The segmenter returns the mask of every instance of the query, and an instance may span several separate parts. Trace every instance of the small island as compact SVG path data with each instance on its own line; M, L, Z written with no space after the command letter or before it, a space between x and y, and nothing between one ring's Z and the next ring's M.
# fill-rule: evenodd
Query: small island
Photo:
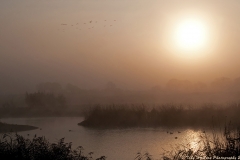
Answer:
M0 133L15 132L17 132L24 131L37 129L38 127L26 125L9 124L8 124L0 122Z
M84 120L77 124L85 127L100 128L113 128L138 127L192 127L190 128L201 127L222 126L227 123L225 121L231 121L233 126L240 126L240 120L238 115L240 108L237 104L233 104L223 107L211 104L196 108L192 108L187 106L177 105L165 105L154 108L149 109L144 106L136 106L132 107L126 106L97 106L91 109L85 113Z

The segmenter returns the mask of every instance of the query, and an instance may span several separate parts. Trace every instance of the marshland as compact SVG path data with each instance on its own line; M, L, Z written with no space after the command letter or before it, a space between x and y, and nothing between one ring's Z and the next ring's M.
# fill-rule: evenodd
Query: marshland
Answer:
M122 127L191 127L209 127L218 126L220 127L227 123L227 122L232 121L235 126L239 126L240 120L239 116L240 110L240 106L237 104L230 104L224 107L212 104L208 104L201 106L203 107L194 108L190 106L174 105L169 104L167 105L163 105L157 106L153 108L149 108L143 105L135 106L117 106L113 105L107 106L98 106L94 107L87 112L86 112L84 116L85 120L78 124L87 127Z
M240 47L238 43L240 39L240 2L235 0L210 0L206 1L194 0L170 0L166 1L146 0L86 0L44 0L38 1L20 0L0 1L0 159L87 159L129 160L158 159L226 159L235 158L239 155L240 97L240 78L239 71Z
M175 90L169 90L166 85L166 90L152 89L145 91L124 91L119 88L113 87L109 90L109 82L105 89L92 91L79 89L69 90L69 85L63 86L57 83L52 83L48 82L40 85L51 86L57 85L62 87L59 92L48 91L49 87L37 91L25 93L20 96L13 95L2 97L1 122L8 124L13 124L33 126L37 127L37 129L20 132L18 131L19 136L23 136L22 140L28 143L36 138L44 137L44 145L48 145L57 144L60 139L64 138L64 143L71 143L71 152L68 156L73 156L72 154L78 146L83 146L82 156L88 157L90 152L92 158L97 159L104 155L106 159L131 159L149 156L153 159L160 159L165 156L170 157L174 155L178 150L181 157L190 154L191 149L199 147L207 142L212 142L213 138L219 137L217 144L223 147L220 143L226 143L224 140L225 127L231 123L231 127L236 130L239 125L239 117L238 115L240 108L237 102L236 87L229 86L226 92L226 89L216 92L201 92L193 95L193 91ZM204 152L199 153L191 152L192 156L203 156ZM189 103L183 102L184 97L189 98ZM10 135L14 140L15 132L11 132ZM217 103L218 98L225 102ZM119 103L120 100L128 102L132 103ZM225 98L228 94L233 96ZM185 146L185 148L177 148L180 146ZM164 97L168 94L168 100ZM195 145L201 141L201 145ZM197 103L193 103L193 98ZM174 100L175 103L168 102ZM211 149L215 151L213 145ZM49 152L53 151L49 147ZM3 138L4 133L0 134ZM203 147L198 149L202 151ZM210 98L211 102L207 103ZM5 133L9 133L9 129ZM111 101L111 104L106 102ZM205 102L201 104L200 101ZM146 103L140 103L141 101Z

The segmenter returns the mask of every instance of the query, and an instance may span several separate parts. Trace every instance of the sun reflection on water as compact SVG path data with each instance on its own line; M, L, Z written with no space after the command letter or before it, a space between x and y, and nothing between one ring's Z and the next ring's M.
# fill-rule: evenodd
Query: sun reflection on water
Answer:
M187 130L186 129L185 141L186 147L193 150L194 151L196 151L203 146L200 145L202 145L201 140L202 140L201 136L202 137L204 133L201 131L195 131L191 129Z

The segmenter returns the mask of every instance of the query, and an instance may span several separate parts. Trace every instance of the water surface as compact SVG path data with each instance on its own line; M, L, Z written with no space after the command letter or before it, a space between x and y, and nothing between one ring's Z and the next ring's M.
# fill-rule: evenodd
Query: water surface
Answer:
M35 130L20 132L18 133L26 137L33 137L36 133L38 137L39 136L44 136L52 142L57 142L61 138L65 137L65 142L73 142L73 149L81 145L84 149L84 153L87 154L92 151L94 154L94 158L97 158L103 155L107 157L108 160L114 160L118 159L133 160L136 156L137 152L141 152L143 153L148 152L155 158L160 158L164 150L170 150L178 144L184 144L194 146L195 144L194 142L199 140L198 137L203 131L199 129L187 129L179 128L181 129L157 128L139 128L117 129L91 129L76 125L83 120L83 118L75 117L49 117L47 118L5 118L0 121L13 124L18 124L31 125L39 127L39 129Z

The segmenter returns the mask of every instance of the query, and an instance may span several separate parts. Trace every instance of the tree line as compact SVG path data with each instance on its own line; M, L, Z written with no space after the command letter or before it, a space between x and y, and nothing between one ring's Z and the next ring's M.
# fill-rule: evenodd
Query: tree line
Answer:
M55 107L62 108L66 106L66 98L62 95L60 94L56 95L52 93L40 92L35 92L33 93L26 93L25 98L25 102L27 106L27 107L36 108L42 108Z

